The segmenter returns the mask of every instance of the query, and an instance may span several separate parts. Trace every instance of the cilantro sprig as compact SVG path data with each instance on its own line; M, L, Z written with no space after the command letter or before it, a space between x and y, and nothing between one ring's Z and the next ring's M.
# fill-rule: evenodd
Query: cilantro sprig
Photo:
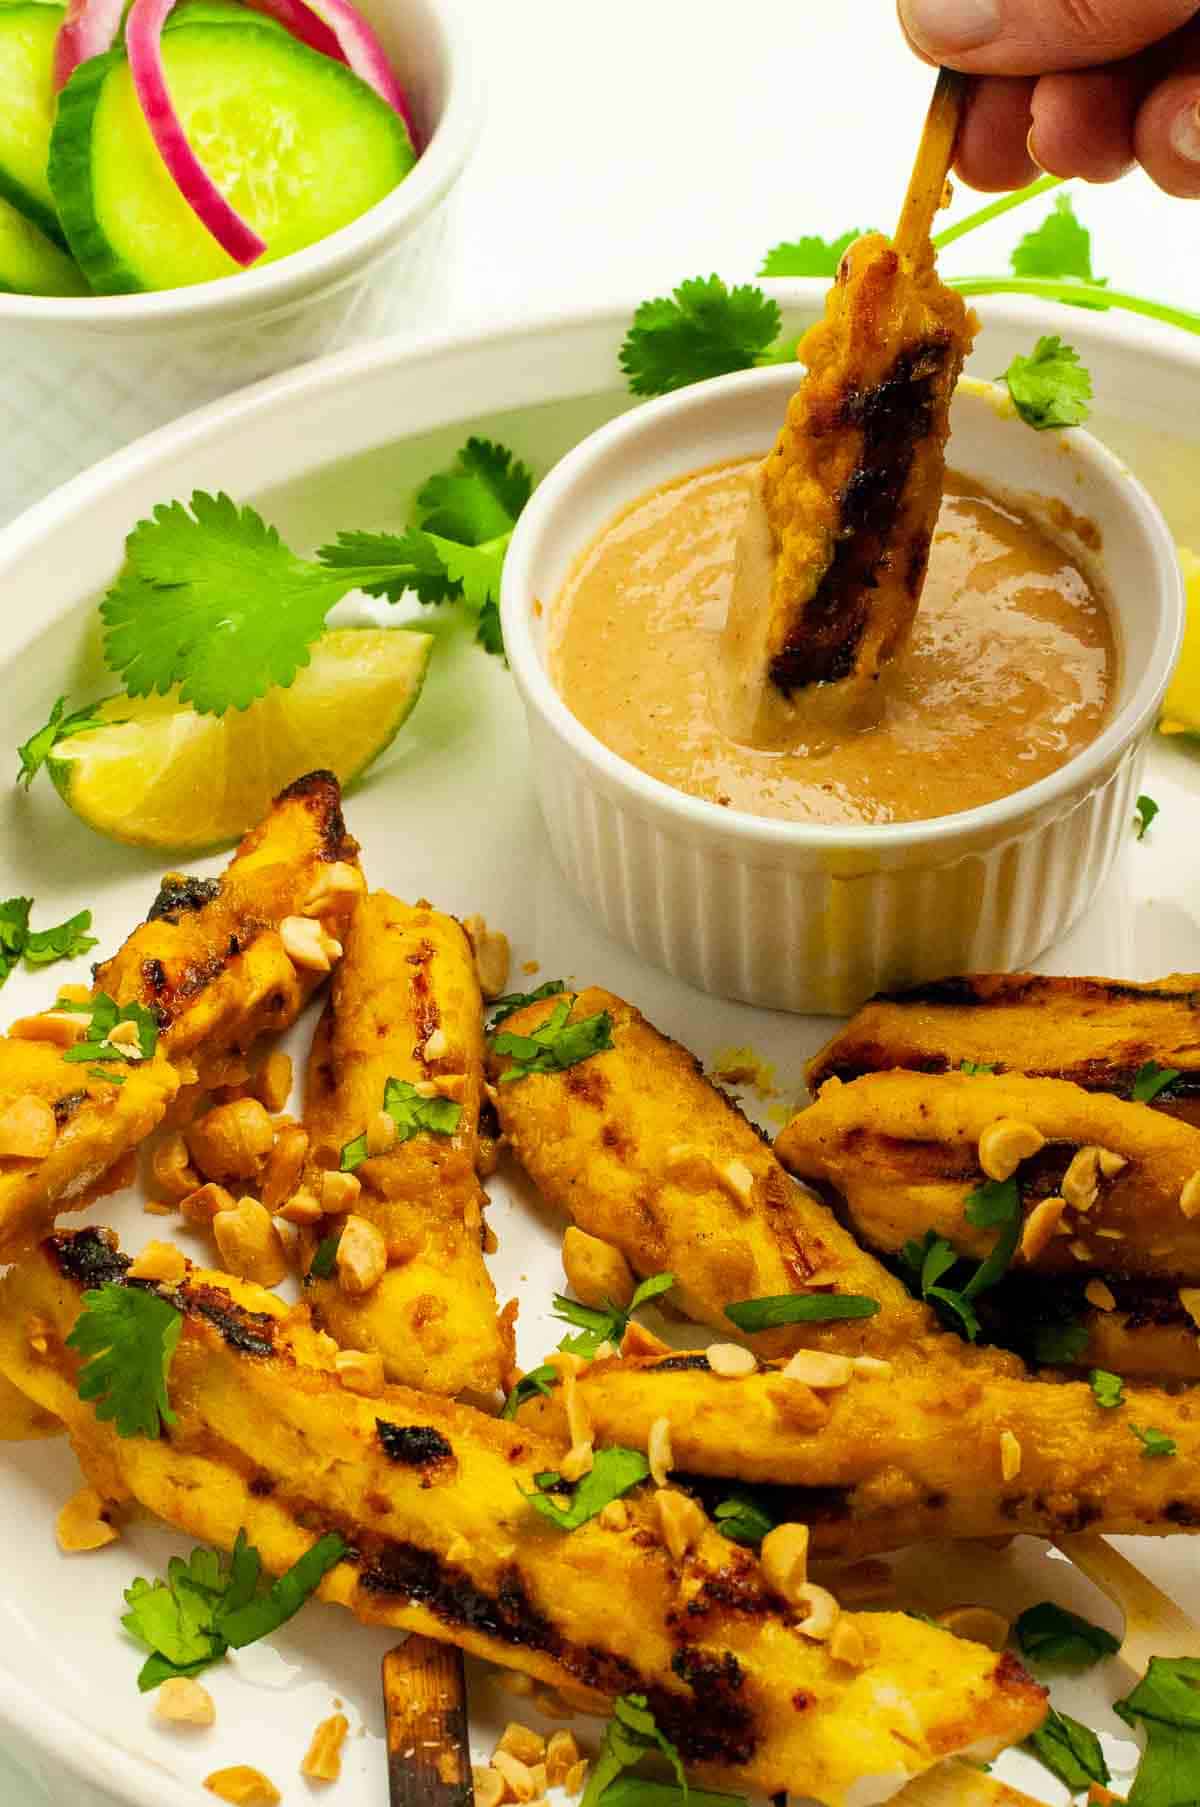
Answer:
M729 288L717 275L683 281L669 297L644 301L638 308L621 349L620 364L634 394L646 396L666 394L696 382L748 368L765 360L780 333L781 319L778 304L752 284Z
M169 1373L182 1329L182 1316L175 1307L157 1293L138 1287L111 1283L83 1294L80 1314L65 1343L85 1358L77 1379L79 1398L92 1403L98 1420L115 1423L119 1437L159 1437L163 1428L176 1422L168 1400Z
M1142 1453L1144 1458L1153 1459L1169 1458L1175 1456L1177 1449L1176 1443L1169 1435L1154 1427L1139 1427L1131 1423L1129 1427L1133 1434L1143 1445Z
M172 1558L165 1580L136 1579L123 1596L129 1609L121 1621L131 1636L150 1653L137 1679L140 1692L150 1691L172 1676L193 1676L222 1659L229 1649L241 1649L282 1627L306 1602L329 1570L346 1555L346 1545L337 1533L324 1536L264 1592L260 1591L262 1563L259 1551L249 1544L244 1530L239 1530L227 1568L215 1551L197 1547L189 1559Z
M643 1695L630 1694L618 1697L579 1807L642 1807L747 1807L744 1798L689 1787L677 1748L661 1730ZM656 1758L669 1766L676 1779L671 1783L635 1773L647 1759Z
M83 1005L60 1000L57 1009L88 1015L89 1021L82 1040L63 1052L63 1061L79 1063L119 1061L128 1062L153 1058L157 1046L158 1024L152 1013L135 999L121 1006L108 994L100 991ZM136 1045L122 1042L114 1043L111 1038L114 1030L124 1023L132 1023L136 1030Z
M605 1342L620 1347L633 1313L642 1305L666 1293L674 1284L674 1274L665 1271L641 1282L635 1290L627 1307L620 1307L610 1301L603 1307L589 1307L562 1294L554 1294L553 1313L561 1321L575 1326L575 1333L564 1336L558 1346L559 1350L591 1361ZM521 1405L536 1396L549 1397L559 1378L557 1369L547 1362L528 1372L518 1381L506 1400L502 1415L506 1419L514 1418Z
M556 1471L543 1472L534 1477L536 1491L524 1495L535 1508L561 1530L571 1532L593 1519L610 1503L624 1495L647 1478L650 1471L646 1456L640 1451L618 1446L611 1446L596 1450L591 1469L575 1484L568 1484Z
M81 955L97 945L97 939L87 934L92 922L91 911L84 910L60 924L44 930L32 930L29 923L34 900L24 897L13 897L0 902L0 987L22 959L32 969Z
M1021 419L1038 432L1079 426L1088 419L1093 392L1090 373L1081 361L1078 352L1056 335L1040 337L1031 355L1016 356L1001 379L1007 386L1013 403Z
M738 1490L716 1505L712 1515L721 1534L730 1541L747 1546L756 1547L775 1526L775 1520L756 1497L743 1490Z
M955 1318L957 1328L973 1343L982 1329L973 1301L1000 1282L1011 1264L1020 1239L1023 1219L1016 1177L1002 1182L988 1180L968 1196L964 1209L966 1221L979 1228L996 1228L999 1233L991 1252L959 1287L942 1284L961 1260L956 1248L930 1229L921 1241L910 1239L901 1251L902 1264L911 1271L922 1297Z
M1098 1368L1089 1373L1088 1380L1097 1405L1104 1410L1114 1410L1125 1404L1123 1376Z
M1072 1792L1088 1789L1093 1782L1105 1787L1111 1777L1097 1735L1087 1726L1051 1707L1044 1723L1026 1742L1026 1747Z
M559 1072L613 1047L611 1015L606 1011L572 1022L568 1021L573 1002L565 997L553 1010L542 1025L525 1036L504 1029L490 1039L493 1053L511 1058L512 1064L501 1076L501 1085L516 1083L532 1075Z
M550 980L528 993L515 992L506 994L495 1000L490 1007L489 1033L493 1033L509 1017L525 1007L549 997L559 995L566 990L565 982L561 980Z
M392 1120L397 1129L397 1142L406 1142L421 1133L449 1136L456 1131L462 1116L462 1105L443 1096L424 1097L411 1082L390 1077L386 1081L382 1108ZM366 1132L342 1147L340 1161L341 1171L353 1171L368 1158Z
M1165 1090L1181 1077L1181 1070L1162 1066L1154 1060L1148 1060L1139 1069L1135 1076L1130 1101L1151 1103Z
M1135 818L1136 839L1140 842L1144 840L1161 807L1154 799L1147 795L1143 794L1136 799Z
M847 1294L799 1293L787 1295L766 1296L727 1304L724 1309L726 1317L743 1333L750 1334L798 1323L820 1323L867 1318L878 1314L881 1308L879 1302L866 1296Z

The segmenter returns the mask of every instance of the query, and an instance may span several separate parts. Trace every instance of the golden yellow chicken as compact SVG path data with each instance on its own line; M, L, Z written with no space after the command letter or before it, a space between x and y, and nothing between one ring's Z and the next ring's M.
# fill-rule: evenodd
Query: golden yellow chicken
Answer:
M881 1794L956 1752L988 1756L1036 1728L1045 1714L1045 1696L1015 1661L902 1614L842 1614L827 1595L786 1604L755 1557L720 1537L681 1493L640 1487L614 1518L563 1532L530 1504L537 1474L561 1463L565 1446L462 1405L397 1387L365 1399L343 1389L332 1371L333 1347L271 1294L220 1275L194 1273L168 1295L183 1311L182 1333L168 1381L175 1422L169 1439L122 1438L77 1397L75 1354L65 1346L84 1286L124 1282L126 1263L94 1230L53 1240L0 1283L0 1371L67 1423L87 1477L107 1501L135 1500L191 1535L228 1548L243 1527L272 1572L290 1565L323 1531L339 1530L354 1553L327 1575L320 1592L369 1620L446 1639L483 1658L526 1671L595 1709L621 1692L640 1691L699 1778L849 1807L874 1785Z
M344 1347L380 1353L389 1378L440 1393L495 1392L511 1365L510 1330L498 1321L495 1296L482 1253L484 1195L478 1179L480 1110L483 1091L482 1001L471 946L461 924L424 903L411 906L381 891L357 901L345 931L345 952L313 1043L307 1075L304 1122L311 1142L305 1188L329 1213L305 1237L310 1254L324 1238L347 1226L332 1271L308 1282L307 1295L317 1321ZM365 1252L362 1267L351 1260L356 1246ZM384 1107L389 1096L400 1098L391 1115ZM344 1150L357 1143L357 1155L344 1158ZM353 1159L352 1177L339 1171Z

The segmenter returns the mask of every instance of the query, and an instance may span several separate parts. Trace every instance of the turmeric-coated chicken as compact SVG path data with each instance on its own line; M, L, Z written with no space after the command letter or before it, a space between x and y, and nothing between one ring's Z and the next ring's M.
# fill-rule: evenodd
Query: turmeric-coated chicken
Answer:
M319 1591L369 1622L419 1631L532 1675L596 1710L620 1693L644 1693L661 1726L699 1777L765 1792L784 1791L836 1807L877 1799L947 1756L969 1752L986 1757L1038 1727L1046 1699L1016 1661L903 1614L825 1612L833 1623L820 1626L775 1594L756 1558L700 1522L673 1517L645 1485L626 1496L626 1522L561 1530L531 1504L538 1473L557 1470L565 1445L448 1400L392 1386L370 1400L341 1388L333 1370L333 1348L310 1328L306 1311L225 1276L194 1272L164 1295L182 1311L182 1332L167 1382L175 1421L167 1439L122 1438L77 1396L77 1357L65 1344L86 1287L125 1283L126 1262L95 1230L50 1241L0 1284L0 1371L66 1422L88 1479L107 1501L135 1500L191 1536L228 1549L242 1528L273 1573L287 1567L324 1532L339 1531L350 1550Z
M750 1339L761 1354L783 1354L803 1345L874 1352L928 1331L934 1321L897 1280L858 1247L821 1202L791 1181L764 1140L723 1093L707 1081L691 1053L656 1030L633 1006L599 987L567 995L571 1023L607 1013L613 1047L565 1069L504 1081L512 1062L502 1055L491 1056L501 1127L519 1161L548 1202L586 1232L618 1247L634 1272L644 1277L669 1270L676 1278L672 1298L686 1315L729 1336L736 1334L724 1310L730 1302L787 1294L854 1294L879 1302L873 1317L826 1323L807 1322L762 1332ZM527 1006L504 1022L504 1031L529 1036L562 1000L551 998Z
M494 1290L484 1262L479 1122L483 1088L482 1000L471 946L462 925L423 902L411 907L382 891L358 900L345 929L345 951L313 1042L307 1077L304 1120L310 1141L305 1189L330 1209L330 1190L347 1184L340 1169L350 1167L359 1190L305 1236L310 1250L346 1222L371 1226L364 1242L378 1252L375 1278L337 1260L327 1277L310 1278L306 1293L316 1319L343 1347L379 1352L390 1378L441 1393L494 1392L509 1367L507 1333L498 1320Z
M1067 1080L1129 1100L1141 1075L1156 1086L1151 1101L1156 1109L1200 1124L1200 974L1178 974L1145 985L1092 977L1061 977L1026 973L951 978L873 999L816 1055L805 1075L814 1094L830 1076L849 1081L869 1072L904 1068L929 1073L952 1072L965 1066Z
M815 1102L792 1119L775 1142L780 1160L799 1178L837 1189L856 1234L869 1247L892 1255L930 1230L964 1254L981 1260L993 1250L999 1235L996 1219L967 1211L968 1199L990 1179L1015 1178L1025 1221L1019 1259L1046 1272L1154 1276L1191 1282L1200 1279L1200 1130L1162 1114L1061 1080L1006 1075L898 1072L871 1073L849 1084L828 1081Z
M200 1087L224 1084L258 1035L287 1030L336 959L339 924L364 885L358 865L358 846L344 828L338 780L329 772L313 772L286 787L262 822L245 836L221 878L209 879L168 874L145 922L133 932L116 955L95 968L96 988L124 1004L135 1000L153 1012L160 1028L160 1044L171 1060L191 1062Z
M1200 1382L1200 1287L1163 1278L1121 1274L1109 1268L1100 1279L1083 1268L1077 1273L1036 1273L1021 1266L978 1302L984 1335L1019 1353L1029 1365L1103 1370L1124 1376L1166 1382Z
M988 1366L988 1354L948 1338L896 1354L890 1363L839 1363L813 1355L807 1381L774 1367L737 1379L716 1373L703 1353L593 1362L575 1383L598 1440L646 1450L653 1424L667 1420L675 1468L682 1474L780 1488L786 1516L809 1524L814 1552L831 1557L861 1557L925 1540L998 1537L1020 1532L1052 1538L1086 1529L1114 1534L1163 1535L1200 1526L1200 1403L1195 1396L1127 1387L1121 1410L1103 1409L1087 1384L1034 1379ZM519 1419L544 1434L565 1436L561 1389L522 1407ZM1152 1427L1174 1441L1175 1454L1150 1461L1131 1426Z

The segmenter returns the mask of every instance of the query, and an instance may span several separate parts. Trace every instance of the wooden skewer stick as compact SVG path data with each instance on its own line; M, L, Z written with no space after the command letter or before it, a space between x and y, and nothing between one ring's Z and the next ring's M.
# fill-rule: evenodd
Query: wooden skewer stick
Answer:
M930 238L934 221L942 203L946 183L952 166L965 106L968 78L958 72L941 69L923 131L894 243L901 256L915 257Z
M1089 1579L1121 1608L1125 1618L1124 1636L1117 1658L1136 1680L1142 1678L1152 1657L1169 1658L1200 1657L1200 1626L1107 1541L1096 1535L1076 1535L1057 1540L1057 1546Z
M473 1807L474 1789L471 1768L463 1655L458 1648L415 1635L385 1655L382 1670L387 1736L390 1807Z
M889 1807L1045 1807L1043 1803L981 1771L962 1763L951 1761L939 1765L907 1785L900 1793L893 1797Z

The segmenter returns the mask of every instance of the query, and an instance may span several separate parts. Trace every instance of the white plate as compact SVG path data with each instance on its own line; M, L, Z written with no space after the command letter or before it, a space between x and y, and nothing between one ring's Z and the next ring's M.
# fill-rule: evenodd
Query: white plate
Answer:
M208 486L257 503L300 550L347 526L395 526L410 491L475 429L505 441L540 472L591 427L626 405L615 357L630 305L468 337L369 348L269 382L154 435L69 485L0 535L1 745L12 747L40 723L61 690L80 703L110 687L98 656L94 599L118 567L124 532L156 502ZM146 1521L99 1554L64 1559L54 1547L53 1515L78 1482L65 1442L0 1449L0 1514L7 1544L0 1572L0 1729L29 1780L11 1783L0 1758L0 1798L6 1805L203 1807L202 1777L223 1764L251 1761L272 1777L289 1807L314 1799L297 1768L313 1727L339 1696L352 1718L343 1779L329 1799L354 1807L387 1807L377 1666L393 1637L313 1605L273 1640L284 1663L274 1690L227 1665L207 1676L219 1714L213 1732L176 1736L157 1728L135 1686L139 1657L118 1626L122 1590L135 1574L158 1572L182 1540ZM802 1066L830 1025L714 1001L641 964L599 932L553 870L528 777L522 711L504 669L447 626L419 711L346 807L371 882L463 914L480 910L512 937L515 966L536 959L541 973L609 985L709 1063L720 1049L749 1043L777 1068L779 1097L744 1101L769 1124L799 1092ZM1191 344L1101 315L1053 313L1017 303L989 310L975 369L992 376L1043 329L1069 335L1092 366L1100 402L1097 427L1155 489L1181 537L1200 543L1200 422L1193 407L1200 357ZM1146 843L1130 845L1102 900L1045 967L1146 978L1200 966L1200 838L1194 830L1200 767L1183 747L1157 746L1147 780L1163 811ZM149 903L163 862L100 840L73 820L44 783L0 800L4 890L34 895L43 922L90 905L103 951L114 948ZM1026 1539L1003 1559L965 1551L909 1560L915 1602L930 1609L971 1599L1013 1609L1050 1594L1111 1624L1112 1613L1073 1572ZM561 1279L559 1232L511 1172L490 1185L500 1250L492 1264L501 1298L521 1294L521 1356L530 1363L558 1338L546 1308ZM1142 1564L1192 1611L1200 1613L1200 1570L1181 1539L1133 1544ZM1107 1708L1111 1676L1060 1687L1059 1702L1133 1751ZM487 1752L512 1705L478 1671L473 1675L472 1718L477 1750ZM162 1226L129 1197L93 1212L136 1248ZM1020 1757L1005 1759L1005 1772L1051 1803L1067 1798L1041 1770ZM10 1017L44 1000L46 982L15 974L2 1001ZM797 329L816 307L820 284L775 285ZM292 1040L302 1053L309 1023Z

